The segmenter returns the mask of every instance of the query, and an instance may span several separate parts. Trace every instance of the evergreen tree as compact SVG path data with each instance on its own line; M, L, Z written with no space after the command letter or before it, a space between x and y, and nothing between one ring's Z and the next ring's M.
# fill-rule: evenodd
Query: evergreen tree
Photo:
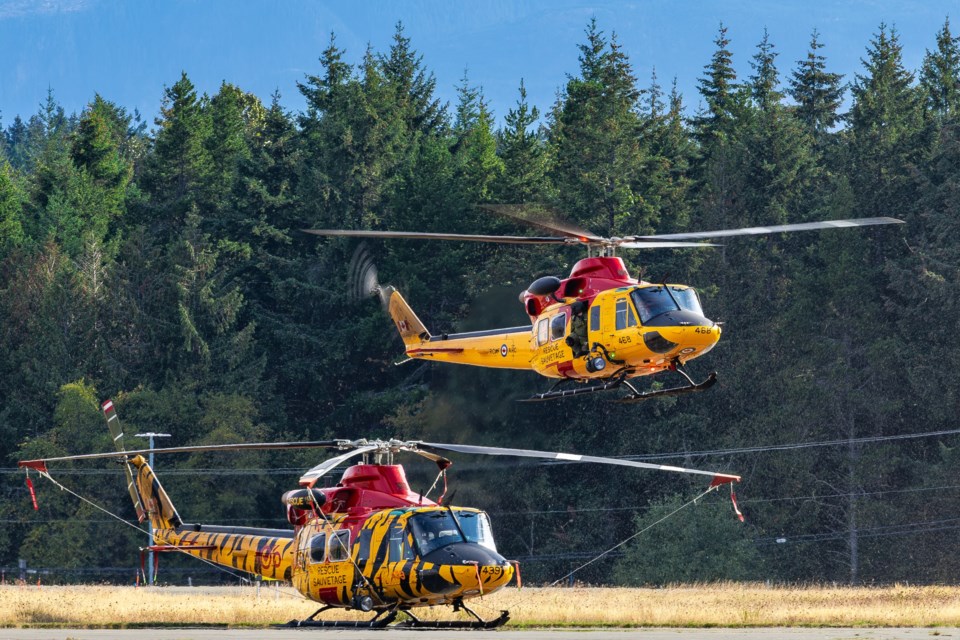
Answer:
M21 171L25 171L28 167L30 155L29 131L27 126L18 114L14 119L12 123L5 132L5 154L11 165L15 168Z
M826 58L818 51L825 46L819 41L819 33L814 29L806 59L798 61L798 65L792 74L790 82L790 94L797 104L795 114L820 145L839 120L838 110L843 100L844 87L842 83L842 75L826 72Z
M917 162L912 137L920 132L919 92L912 85L915 76L902 65L902 48L895 30L889 30L882 23L863 61L864 74L858 74L852 87L853 103L848 119L850 123L849 133L850 177L859 205L857 209L865 215L883 215L895 210L900 216L911 210L916 200L912 187L909 168Z
M736 83L736 73L732 64L732 54L727 47L730 41L727 35L727 28L721 23L715 43L716 48L709 64L704 67L705 75L698 80L698 89L706 104L693 120L694 128L697 138L703 145L708 145L711 141L729 135L743 108L744 96L742 90Z
M496 139L493 130L493 118L479 88L470 87L465 73L462 83L458 88L459 100L456 111L456 118L452 131L454 137L453 158L456 168L456 178L460 181L465 204L484 202L491 198L493 185L504 172L503 162L496 152Z
M960 110L960 38L952 35L948 18L937 35L937 49L933 52L927 51L924 59L920 77L920 82L925 94L925 107L941 121L956 118Z
M754 70L754 75L750 76L750 82L751 96L761 111L766 111L775 106L779 105L783 95L778 89L779 81L778 73L775 64L775 59L778 54L774 50L774 46L769 40L769 34L765 28L762 41L758 44L757 51L750 64Z
M223 82L218 93L211 98L206 109L211 124L209 137L204 142L211 161L211 172L205 177L209 182L207 189L211 214L206 217L207 228L213 230L219 236L229 233L222 228L231 224L228 218L234 217L235 208L231 198L237 186L240 164L250 156L249 142L263 117L263 109L257 97L245 93L235 86Z
M11 250L23 244L25 239L22 222L22 195L18 187L14 171L10 164L5 161L0 161L0 261L4 258Z
M431 134L445 127L446 119L445 108L435 96L436 81L434 75L424 68L421 56L412 49L410 39L405 36L402 23L398 22L394 33L393 42L388 54L379 56L378 61L386 83L393 97L393 104L403 121L403 128L413 134Z
M639 233L655 224L657 211L641 197L645 154L640 138L639 101L641 93L637 88L631 65L614 36L608 42L594 19L586 30L586 42L580 45L580 75L570 78L552 116L549 137L553 161L551 171L561 208L589 228L606 235L621 233Z
M95 196L100 210L96 217L102 221L95 233L101 241L106 234L105 224L125 213L125 201L128 187L133 175L133 164L122 157L121 146L126 136L126 123L118 117L116 109L97 95L81 117L72 145L70 153L74 163L99 193Z
M547 160L545 144L541 133L533 128L540 116L539 109L527 102L527 95L523 80L520 81L519 96L515 108L508 110L504 120L505 126L497 132L499 154L505 166L495 190L500 201L508 203L521 203L542 201L546 195L547 186L546 182Z
M656 230L660 233L676 232L687 229L690 219L690 192L693 185L691 169L696 153L695 145L685 125L682 99L677 88L675 78L667 103L663 103L664 96L654 73L647 94L647 108L641 116L642 138L647 141L648 155L646 169L648 189L644 194L659 211L659 223ZM658 258L658 269L665 273L687 276L696 266L702 256L676 252Z
M165 89L160 115L155 122L158 128L155 137L154 148L141 180L142 187L150 197L140 216L162 244L176 236L185 223L189 213L205 202L205 187L210 184L210 177L214 169L207 145L211 128L210 120L203 112L203 100L198 98L193 84L184 71L177 82Z

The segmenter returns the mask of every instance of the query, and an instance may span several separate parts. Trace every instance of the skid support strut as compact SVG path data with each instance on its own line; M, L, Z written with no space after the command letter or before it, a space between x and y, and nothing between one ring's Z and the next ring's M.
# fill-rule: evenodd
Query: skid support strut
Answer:
M317 620L316 616L325 611L330 609L337 608L329 605L319 609L307 618L303 620L292 620L283 626L292 627L344 628L369 628L373 629L386 627L394 621L398 615L396 608L390 609L385 609L377 612L373 619L366 621L337 621Z
M632 392L632 394L618 399L617 402L624 403L634 403L657 397L674 396L689 393L701 392L713 386L717 380L716 372L711 372L703 382L696 383L683 371L678 368L675 370L686 378L690 384L684 386L667 389L661 389L643 392L638 391L634 386L627 381L623 382Z
M453 606L455 612L463 610L470 614L475 620L460 621L456 620L448 621L428 621L419 619L408 610L402 611L409 619L396 624L395 628L445 629L492 629L504 625L509 619L509 611L502 610L500 616L492 620L485 620L461 601L456 601Z

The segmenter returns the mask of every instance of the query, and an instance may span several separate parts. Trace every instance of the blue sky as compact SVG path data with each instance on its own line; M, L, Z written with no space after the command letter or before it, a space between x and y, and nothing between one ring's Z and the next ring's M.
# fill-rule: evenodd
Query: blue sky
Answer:
M388 51L396 23L400 20L426 67L436 75L438 97L452 103L465 70L471 85L481 86L498 120L516 103L518 84L523 77L532 103L547 110L569 74L578 72L578 45L584 41L584 29L592 16L607 35L615 31L644 87L654 67L665 88L676 77L688 109L697 108L696 83L715 48L714 41L721 21L727 27L738 75L745 79L751 72L749 61L766 27L776 48L782 79L806 53L812 29L819 29L829 69L850 79L862 69L860 59L881 22L897 27L907 68L918 69L926 50L935 48L935 35L950 12L960 9L959 0L809 0L804 2L767 0L636 0L631 2L563 0L393 0L314 1L192 0L0 0L0 123L7 127L17 113L24 117L34 114L50 89L68 112L79 112L96 92L131 111L138 108L152 126L165 88L175 82L183 69L202 92L214 93L224 79L266 100L278 89L287 108L300 111L304 104L295 84L307 74L320 72L318 59L333 31L351 63L359 61L368 45L378 52ZM960 18L954 17L954 33L960 31Z

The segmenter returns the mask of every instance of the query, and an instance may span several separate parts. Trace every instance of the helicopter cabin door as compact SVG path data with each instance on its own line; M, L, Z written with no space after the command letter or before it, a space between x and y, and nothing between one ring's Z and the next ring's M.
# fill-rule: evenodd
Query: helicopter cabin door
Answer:
M595 299L594 304L589 308L588 315L588 342L591 346L598 343L604 344L604 331L607 329L603 325L607 318L613 317L609 310L604 309L605 304L603 299Z
M370 562L363 565L365 574L370 576L371 581L381 594L391 598L407 598L416 580L416 576L412 575L414 565L415 555L412 539L405 526L406 519L397 513L391 513L379 518L365 529L369 534L369 550Z
M604 292L597 296L589 311L589 337L591 345L598 342L604 345L609 351L613 352L617 349L633 344L638 324L634 310L629 298L629 290L614 290Z
M636 328L638 324L634 311L627 292L623 292L615 296L614 301L614 331L616 339L614 343L614 347L623 347L632 344L637 333Z

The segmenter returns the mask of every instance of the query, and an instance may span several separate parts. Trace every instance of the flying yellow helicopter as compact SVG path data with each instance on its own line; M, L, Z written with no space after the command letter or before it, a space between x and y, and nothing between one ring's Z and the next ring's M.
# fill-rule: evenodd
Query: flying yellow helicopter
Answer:
M629 391L620 402L636 402L654 397L702 391L716 383L716 372L697 384L682 368L688 361L708 353L721 338L721 325L705 317L696 289L684 284L646 282L631 277L622 259L615 255L617 249L713 247L718 245L700 242L719 238L903 223L888 217L837 220L699 232L617 237L602 237L564 223L530 218L514 205L489 205L484 208L550 229L558 235L536 237L322 229L303 230L313 235L400 239L420 239L525 244L582 245L588 249L588 257L577 262L566 279L549 276L537 279L519 296L532 325L465 333L432 335L396 289L380 286L368 277L369 293L378 293L396 325L409 358L500 368L530 370L559 381L549 391L535 395L528 400L547 400L626 387ZM670 370L680 373L688 383L679 387L640 392L629 380ZM359 270L371 270L369 260L359 265Z
M493 620L483 620L465 602L500 589L519 576L519 565L498 554L489 517L480 509L443 505L443 494L436 502L411 490L402 466L394 463L395 453L410 452L434 461L439 469L438 482L452 463L438 452L520 457L578 463L595 463L710 477L710 489L741 480L735 475L620 459L520 449L393 440L341 440L189 446L124 452L123 435L111 401L102 405L117 451L22 461L18 465L54 481L47 466L54 462L114 458L123 463L130 495L140 521L149 519L154 529L152 551L176 551L269 579L288 580L301 594L324 605L305 620L290 622L294 626L347 627L385 627L404 614L403 626L445 628L493 628L508 622L508 611ZM176 453L293 449L298 448L326 448L339 453L303 473L298 487L280 498L293 529L269 529L184 523L143 454ZM410 610L433 605L448 605L472 615L473 620L424 621ZM316 619L321 612L336 608L375 612L374 619L364 622ZM362 461L347 468L336 486L319 488L317 482L334 468L357 456Z

